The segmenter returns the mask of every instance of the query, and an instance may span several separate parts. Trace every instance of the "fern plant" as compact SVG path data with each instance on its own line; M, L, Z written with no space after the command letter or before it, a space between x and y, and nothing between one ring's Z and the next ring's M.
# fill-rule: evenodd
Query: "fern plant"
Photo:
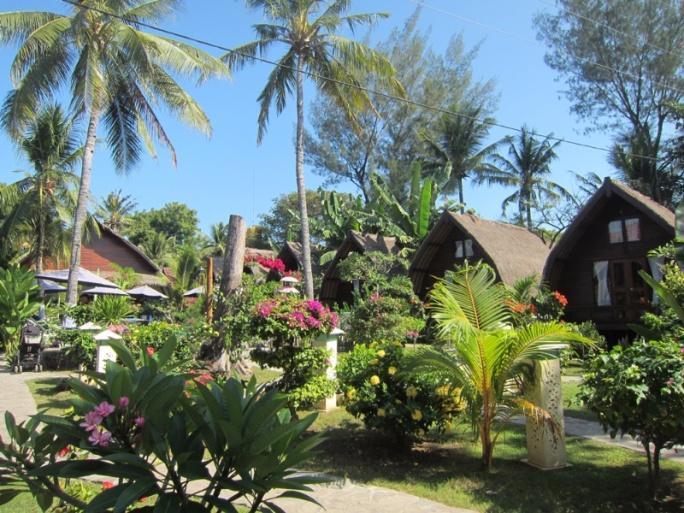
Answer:
M92 307L92 316L96 321L108 324L119 324L126 318L134 314L135 310L129 298L122 296L101 296L94 301Z

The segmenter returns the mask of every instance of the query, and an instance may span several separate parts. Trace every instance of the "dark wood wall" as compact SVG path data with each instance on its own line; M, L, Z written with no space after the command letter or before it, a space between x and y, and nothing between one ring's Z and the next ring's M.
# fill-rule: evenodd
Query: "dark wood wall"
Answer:
M420 298L424 298L428 292L433 286L437 278L441 278L445 275L446 271L454 270L456 266L463 265L465 258L458 259L455 257L456 247L455 243L459 240L465 240L471 237L456 226L452 226L444 241L440 245L429 264L423 280L421 288L417 291ZM473 240L473 256L468 258L471 262L481 260L493 266L493 262L486 256L476 240Z
M673 234L664 229L643 213L620 197L613 195L605 201L598 214L591 219L587 219L586 224L580 228L581 233L570 250L556 259L548 276L551 286L565 295L569 302L566 311L566 320L578 322L593 320L602 331L627 330L627 324L636 321L648 304L643 304L639 307L620 308L615 305L608 307L600 307L596 305L593 266L596 261L612 261L625 259L639 261L648 271L647 255L648 251L671 240ZM640 222L641 240L632 242L609 243L608 223L612 221L626 218L638 218Z

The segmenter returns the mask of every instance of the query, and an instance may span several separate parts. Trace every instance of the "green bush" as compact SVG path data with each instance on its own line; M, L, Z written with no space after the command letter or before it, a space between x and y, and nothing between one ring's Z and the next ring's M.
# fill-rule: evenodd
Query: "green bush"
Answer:
M599 420L611 437L628 434L638 439L647 451L651 490L656 493L659 474L660 450L684 443L684 351L676 342L647 341L639 340L627 347L615 346L610 353L601 353L588 363L584 382L578 395L587 407L598 414Z
M99 322L105 323L109 325L122 323L124 319L133 315L136 313L136 309L129 297L121 296L105 295L96 298L91 305L90 311L92 316L92 320Z
M412 302L404 298L392 297L375 293L365 299L357 299L346 318L344 329L347 333L347 337L354 343L361 344L367 344L379 341L403 343L409 341L415 341L419 334L425 326L424 314L422 304L417 300Z
M94 339L92 334L85 331L74 329L59 329L56 333L56 337L64 346L63 352L67 359L70 365L77 366L82 365L89 369L94 369L95 360L97 348L97 343Z
M399 343L383 344L373 343L369 345L357 344L350 353L342 355L337 370L340 387L346 398L346 409L354 416L362 419L367 427L382 430L392 434L403 443L408 444L431 428L443 430L465 406L461 398L460 389L452 386L447 382L429 374L410 376L405 373L405 350Z
M191 325L183 326L160 321L156 321L149 324L134 326L123 336L134 352L149 351L158 352L166 342L173 337L177 340L171 362L179 368L188 369L196 367L196 359L203 340L208 336L209 328L204 324Z
M190 376L167 371L175 349L173 340L166 344L152 357L143 351L139 357L144 364L137 366L135 356L119 341L111 341L121 364L109 363L105 373L92 376L90 384L71 378L69 384L78 397L69 413L58 417L39 414L18 426L10 412L5 415L9 440L0 441L0 470L2 474L2 498L9 500L28 489L43 510L48 510L58 498L78 511L96 512L140 510L198 512L236 511L243 506L250 511L279 509L268 502L279 489L291 497L311 500L305 493L320 479L296 471L310 456L320 437L301 437L315 419L315 414L295 421L286 409L287 399L278 393L257 388L255 379L247 385L233 378L222 383L187 381ZM93 499L67 487L68 478L88 476L109 479L113 486L100 490ZM231 490L230 495L218 497L221 490ZM146 496L146 504L141 507L137 502Z
M9 362L17 351L22 328L27 320L38 311L40 304L38 300L39 288L36 284L34 274L15 267L0 270L0 339L5 350Z

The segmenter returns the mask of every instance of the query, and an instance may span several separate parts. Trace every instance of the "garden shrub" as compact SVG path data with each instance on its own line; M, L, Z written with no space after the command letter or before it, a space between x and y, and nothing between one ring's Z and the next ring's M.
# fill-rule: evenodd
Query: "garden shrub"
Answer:
M27 320L33 316L39 309L39 303L38 299L39 289L35 281L35 275L31 272L22 270L18 266L0 270L0 339L1 345L5 350L8 363L12 360L18 349L22 328Z
M59 329L56 333L56 339L60 341L64 347L62 351L68 362L68 366L78 367L82 365L86 368L92 370L95 368L95 360L97 348L97 343L93 337L92 333L75 329Z
M104 295L96 298L91 305L90 311L92 316L92 320L109 324L119 324L123 322L125 318L129 317L135 314L137 310L135 306L131 301L129 297Z
M321 335L330 333L337 325L339 319L336 314L316 300L303 300L297 297L283 296L267 299L256 305L252 313L252 327L254 336L270 343L268 347L257 347L252 352L252 357L262 368L267 366L281 368L284 376L277 382L278 389L289 395L291 408L308 407L332 394L335 389L335 383L324 375L330 354L324 349L311 347L311 342Z
M91 376L89 384L70 378L69 384L78 397L63 416L36 415L18 426L10 412L5 413L9 439L0 441L0 469L3 487L2 498L8 500L28 489L44 511L59 501L79 511L93 512L141 510L199 512L237 511L240 506L255 512L262 506L278 511L264 496L274 497L273 490L289 491L291 497L311 500L305 494L318 479L293 470L311 457L320 437L302 439L302 435L315 419L315 413L297 421L286 411L287 399L279 393L260 390L253 379L248 385L234 379L219 383L168 371L168 365L175 349L173 339L152 356L143 351L140 355L141 365L121 341L110 341L121 364L109 362L105 373ZM93 498L69 487L65 478L89 477L111 481ZM218 496L222 489L231 491L231 496ZM144 506L139 502L145 496Z
M596 412L601 423L611 436L628 434L638 439L647 451L649 478L652 491L656 493L659 474L660 450L684 443L684 351L677 343L669 341L650 341L638 340L628 347L616 346L608 353L599 354L588 364L578 398L591 410Z
M154 352L159 351L166 342L173 337L178 340L171 360L173 364L182 369L188 369L196 367L196 359L202 343L205 338L209 336L209 328L206 324L188 325L183 326L160 321L156 321L149 324L133 326L124 336L125 340L129 343L134 352L139 352L143 350Z
M645 330L644 335L651 338L673 340L673 341L684 340L684 326L681 321L671 307L665 301L661 301L653 305L653 311L645 312L640 319ZM675 261L669 261L662 266L663 277L659 283L666 290L671 293L679 304L684 304L684 272Z
M403 444L409 444L417 437L422 435L428 430L434 428L441 430L445 429L456 415L465 407L459 389L431 374L414 375L410 376L405 373L405 350L400 343L372 343L368 345L357 344L352 351L341 356L337 371L340 388L346 398L346 410L356 417L361 418L367 427L379 429L392 434Z

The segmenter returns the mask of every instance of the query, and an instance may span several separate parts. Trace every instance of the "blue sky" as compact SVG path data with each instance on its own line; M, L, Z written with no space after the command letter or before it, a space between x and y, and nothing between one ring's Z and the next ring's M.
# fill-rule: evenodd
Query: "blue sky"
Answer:
M257 64L237 74L229 81L212 81L198 87L188 83L188 89L198 100L213 122L213 136L208 139L170 118L163 118L178 153L178 165L175 169L161 147L157 159L146 157L134 171L124 176L116 174L104 143L97 145L91 191L98 200L113 190L121 189L135 198L140 208L155 208L172 201L184 202L198 212L201 226L206 232L211 224L226 220L232 212L244 216L249 224L257 223L259 214L268 210L276 196L295 190L294 169L294 102L278 117L273 116L265 140L257 147L256 140L258 108L256 98L270 70L267 64ZM500 99L495 118L500 123L517 127L526 124L539 132L602 146L610 146L611 138L606 134L584 135L585 126L577 122L560 92L564 86L543 62L544 45L537 41L532 22L534 14L549 8L543 0L425 0L420 21L422 27L431 29L431 43L437 52L443 51L452 35L461 32L469 46L482 42L480 53L474 65L476 76L482 79L495 78ZM164 27L230 47L252 40L251 24L261 22L259 14L247 10L240 0L186 0L185 9L164 23ZM612 173L604 152L562 144L553 167L554 179L568 186L573 184L568 171L596 172L603 176ZM392 15L374 28L370 38L375 41L384 39L392 28L401 25L416 8L417 0L356 0L351 11L360 12L384 11ZM505 189L467 186L466 199L483 217L499 218L501 200L508 194ZM3 134L0 138L0 153L3 157L0 181L15 180L14 169L26 169L25 162ZM0 0L0 11L23 10L48 10L64 12L69 8L59 0ZM9 69L15 48L0 48L0 92L10 90ZM317 188L322 179L307 170L307 188ZM489 134L493 141L511 133L494 127ZM310 87L305 90L309 100L313 98L315 91Z

